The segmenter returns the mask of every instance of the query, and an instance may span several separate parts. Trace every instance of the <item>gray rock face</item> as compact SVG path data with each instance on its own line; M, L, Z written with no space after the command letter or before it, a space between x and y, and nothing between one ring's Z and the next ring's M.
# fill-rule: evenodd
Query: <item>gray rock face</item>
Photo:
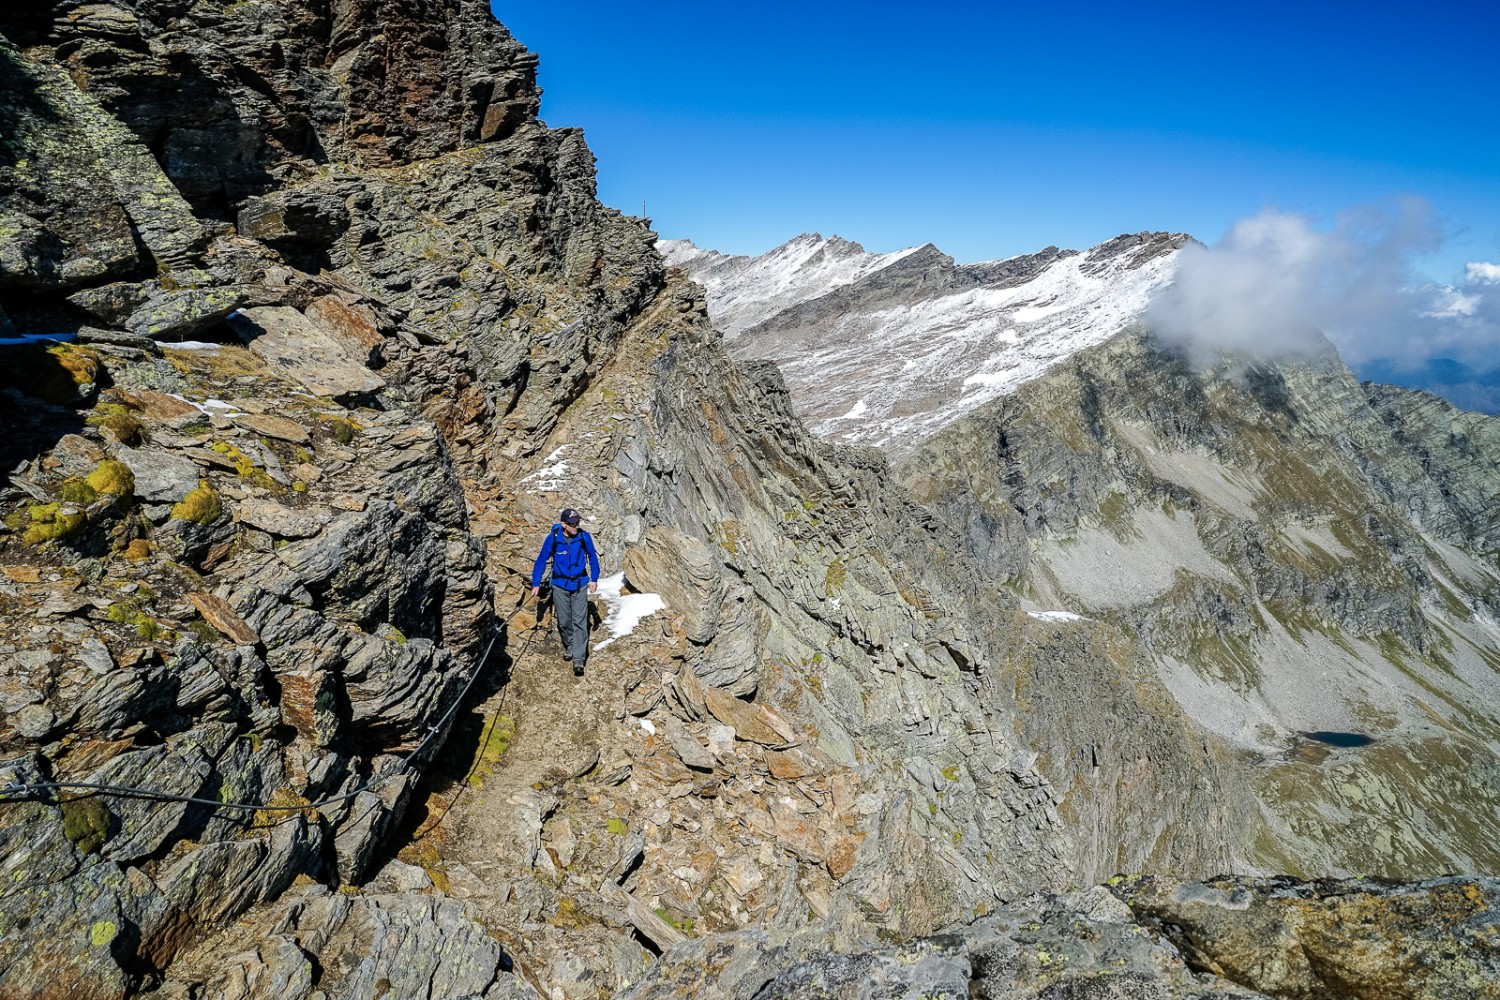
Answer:
M241 289L208 287L156 293L124 319L124 327L134 334L159 339L184 339L224 319L248 300Z
M57 65L27 60L8 37L0 40L0 100L7 109L11 177L0 203L0 230L7 234L0 249L0 290L39 292L67 291L121 277L141 276L183 263L206 243L206 233L183 198L161 172L145 145ZM9 312L29 327L29 315L14 308L21 303L5 295Z
M314 394L353 401L384 388L384 381L367 367L335 336L297 310L286 306L265 306L244 310L233 325L255 354Z
M319 889L291 894L261 916L263 923L239 927L196 948L181 961L176 971L185 978L170 978L147 997L169 998L194 989L199 982L213 995L254 1000L304 1000L313 996L360 998L387 995L426 1000L469 998L489 1000L521 1000L540 996L523 980L502 967L505 953L474 918L471 908L440 896L396 895L339 895Z
M1267 995L1193 968L1173 945L1142 930L1129 909L1102 889L1062 896L1037 896L1000 909L970 925L898 946L872 947L817 933L778 937L759 932L744 932L687 942L668 951L643 982L622 995L633 1000L665 1000L692 997L741 998L847 997L852 998L944 998L950 1000L1027 1000L1064 996L1094 1000L1135 997L1249 1000Z
M1488 553L1500 548L1500 513L1491 501L1500 457L1500 421L1488 416L1465 412L1428 393L1391 386L1364 384L1371 407L1389 427L1391 435L1416 459L1438 493L1427 490L1402 498L1423 523L1443 524L1448 541Z
M815 932L787 937L749 931L686 942L668 951L643 982L621 994L633 1000L703 997L929 997L1028 1000L1032 998L1233 998L1333 996L1353 998L1495 996L1500 951L1479 924L1494 917L1496 884L1492 879L1446 879L1402 886L1357 882L1298 883L1291 880L1220 879L1204 884L1136 878L1080 893L1033 897L1001 908L969 925L897 947L869 947Z
M1449 878L1397 885L1363 880L1299 883L1289 879L1220 878L1204 884L1178 884L1149 878L1129 880L1114 888L1146 927L1163 933L1196 969L1206 969L1272 996L1313 996L1334 994L1353 998L1500 996L1500 946L1491 930L1500 892L1494 878Z
M136 495L145 500L157 503L178 503L198 486L201 468L189 459L158 449L142 449L120 448L117 453L119 460L129 467L134 478Z

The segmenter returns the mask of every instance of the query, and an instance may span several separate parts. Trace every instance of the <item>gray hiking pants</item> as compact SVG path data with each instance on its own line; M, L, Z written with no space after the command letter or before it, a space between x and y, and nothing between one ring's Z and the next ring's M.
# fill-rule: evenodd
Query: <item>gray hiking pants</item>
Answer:
M589 596L586 584L577 591L567 591L553 585L552 596L561 643L565 651L577 666L583 666L588 655Z

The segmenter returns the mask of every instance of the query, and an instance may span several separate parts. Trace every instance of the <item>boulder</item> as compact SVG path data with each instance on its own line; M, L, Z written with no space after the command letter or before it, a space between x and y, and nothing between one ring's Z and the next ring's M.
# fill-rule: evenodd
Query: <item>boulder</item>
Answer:
M159 356L162 350L152 338L143 334L103 329L86 326L78 328L74 342L87 345L104 345L137 349Z
M150 298L153 288L153 284L130 282L114 282L105 285L82 289L68 296L68 302L93 319L108 326L118 325L143 305Z
M180 340L223 320L248 301L244 291L235 287L205 287L154 293L125 320L124 325L128 331L148 338Z
M330 246L349 227L350 215L343 198L335 194L300 191L276 191L265 196L248 199L238 215L240 234L279 247L298 246L320 248Z
M354 401L381 390L386 383L348 351L340 339L296 309L285 306L264 306L244 309L231 324L252 351L276 371L301 384L314 395Z
M307 308L306 313L337 339L349 354L367 365L378 366L383 362L386 340L380 331L380 323L371 307L359 304L352 304L335 295L327 295L314 300Z
M1366 879L1302 882L1289 878L1225 877L1198 884L1146 876L1123 880L1113 890L1141 923L1176 944L1193 963L1250 988L1278 997L1338 996L1352 1000L1379 1000L1390 997L1500 997L1500 942L1494 930L1500 909L1500 880L1486 877L1451 877L1402 884Z
M135 494L144 501L156 503L177 503L199 486L200 470L190 459L175 454L150 448L122 448L118 449L118 459L130 468L135 480Z
M244 413L235 415L233 419L236 424L258 435L286 441L296 444L307 444L311 441L308 432L301 424L287 418L269 414Z

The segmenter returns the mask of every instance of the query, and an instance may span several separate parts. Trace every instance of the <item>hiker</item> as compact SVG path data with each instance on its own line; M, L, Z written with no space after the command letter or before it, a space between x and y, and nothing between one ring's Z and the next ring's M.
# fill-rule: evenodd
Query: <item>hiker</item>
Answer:
M552 562L551 580L552 596L564 658L572 663L575 676L582 677L588 652L589 594L596 593L600 568L593 541L589 533L580 529L581 515L576 509L566 508L543 543L533 568L531 593L538 596L548 560ZM587 591L582 587L587 580Z

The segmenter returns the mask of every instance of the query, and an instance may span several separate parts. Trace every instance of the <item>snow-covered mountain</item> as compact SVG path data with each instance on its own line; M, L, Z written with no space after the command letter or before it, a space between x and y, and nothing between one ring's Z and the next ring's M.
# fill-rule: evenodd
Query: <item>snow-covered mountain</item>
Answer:
M657 244L669 264L683 268L707 289L710 316L737 357L775 360L784 372L800 415L817 433L833 439L872 444L897 454L977 407L1008 392L1080 350L1104 342L1140 314L1153 292L1171 280L1177 250L1190 239L1181 233L1126 234L1083 252L1055 249L998 261L959 265L931 244L888 254L871 254L852 241L806 234L755 258L725 255L678 239Z

